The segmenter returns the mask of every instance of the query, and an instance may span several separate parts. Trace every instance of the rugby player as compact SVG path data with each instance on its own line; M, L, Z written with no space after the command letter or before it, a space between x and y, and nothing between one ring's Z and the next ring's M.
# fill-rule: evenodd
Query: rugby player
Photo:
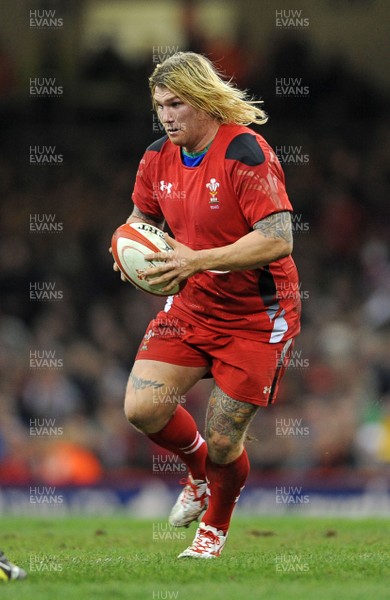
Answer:
M168 297L165 308L150 322L139 348L126 390L125 412L130 423L156 443L179 456L188 466L188 477L169 518L171 526L187 526L202 515L193 543L178 557L214 558L220 555L225 543L233 510L248 477L249 463L244 443L248 427L259 408L274 403L300 324L300 302L297 270L291 255L293 245L291 221L292 207L286 192L284 175L277 157L267 141L247 125L263 125L268 119L260 104L225 78L205 56L190 52L177 52L157 66L149 80L153 105L167 135L148 146L140 163L133 193L134 209L127 222L145 222L163 228L166 222L175 238L165 235L172 252L151 254L148 258L162 260L165 264L148 270L149 282L164 284L168 293L178 282L184 286L178 295ZM208 403L204 439L191 415L179 400L194 384L206 376L213 376L215 384Z

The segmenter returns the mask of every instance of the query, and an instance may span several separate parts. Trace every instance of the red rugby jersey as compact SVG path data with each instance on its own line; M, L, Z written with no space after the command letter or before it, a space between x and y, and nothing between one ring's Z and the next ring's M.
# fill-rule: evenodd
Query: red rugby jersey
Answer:
M165 219L177 240L195 250L224 246L232 243L252 230L255 223L273 213L292 209L285 188L284 174L275 153L261 136L247 127L232 124L220 126L211 146L198 167L187 167L182 163L180 149L165 136L148 147L140 163L132 198L139 210L157 220ZM232 272L201 272L188 279L182 292L168 300L165 310L186 321L213 330L273 343L289 339L299 333L300 301L298 275L294 260L289 256L258 269Z

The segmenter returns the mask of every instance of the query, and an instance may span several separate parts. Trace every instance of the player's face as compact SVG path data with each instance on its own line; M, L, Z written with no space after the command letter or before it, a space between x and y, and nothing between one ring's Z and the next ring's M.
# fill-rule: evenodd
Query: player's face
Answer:
M168 89L161 86L156 86L154 94L154 99L156 103L158 116L165 129L165 130L171 141L175 144L183 147L190 152L196 152L201 150L208 144L215 134L219 126L205 113L196 109L181 99Z

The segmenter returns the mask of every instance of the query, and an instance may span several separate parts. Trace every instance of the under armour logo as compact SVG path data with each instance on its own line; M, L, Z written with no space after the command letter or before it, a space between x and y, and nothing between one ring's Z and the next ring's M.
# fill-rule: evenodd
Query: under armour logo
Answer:
M161 180L160 183L160 190L162 191L166 191L168 195L169 194L171 193L171 189L172 189L173 185L172 183L166 182L163 180Z
M263 394L266 394L271 393L271 386L267 387L269 386L264 386L263 389Z
M235 497L234 503L237 503L240 497L241 493L245 486L244 484L240 489L240 492L236 498Z

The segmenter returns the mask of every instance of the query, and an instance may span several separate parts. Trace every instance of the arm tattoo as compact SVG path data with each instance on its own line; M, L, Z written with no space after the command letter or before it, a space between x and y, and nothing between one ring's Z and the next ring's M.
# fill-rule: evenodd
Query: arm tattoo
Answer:
M147 223L153 225L157 227L162 228L165 222L164 220L160 221L156 219L150 215L148 215L139 210L135 205L133 211L130 217L133 217L138 218Z
M257 411L258 407L248 403L234 400L226 394L216 385L211 394L208 407L206 421L206 430L208 437L213 432L229 437L232 443L238 443L243 438L250 423Z
M146 389L144 388L151 387L155 389L156 389L160 388L164 386L164 383L156 382L158 381L146 380L144 379L136 376L132 374L130 374L130 379L135 390Z
M267 238L282 239L291 244L292 242L292 233L291 214L287 211L284 211L275 213L255 223L254 228L255 230L260 232L263 236Z

